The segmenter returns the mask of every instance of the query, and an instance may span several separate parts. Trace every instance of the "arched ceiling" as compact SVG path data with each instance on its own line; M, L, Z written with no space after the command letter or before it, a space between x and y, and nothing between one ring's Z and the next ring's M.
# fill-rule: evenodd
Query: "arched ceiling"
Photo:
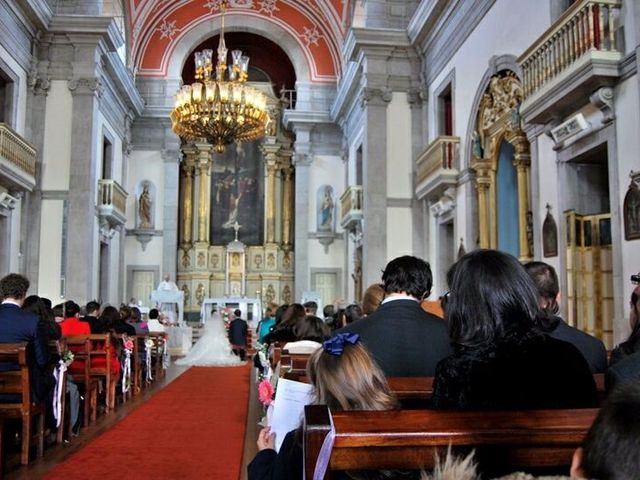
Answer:
M297 79L321 83L335 82L340 68L340 53L344 32L342 20L345 6L344 0L128 0L132 55L137 76L156 77L166 76L170 58L179 40L197 26L209 21L212 26L212 35L218 32L220 24L220 6L224 1L228 3L227 16L241 15L248 30L257 19L263 26L266 19L280 35L289 35L295 40L304 54L310 77ZM227 32L234 31L226 27Z

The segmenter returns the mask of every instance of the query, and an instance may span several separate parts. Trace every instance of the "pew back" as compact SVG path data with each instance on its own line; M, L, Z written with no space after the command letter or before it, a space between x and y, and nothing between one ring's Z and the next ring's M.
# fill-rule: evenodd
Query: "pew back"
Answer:
M573 410L489 411L480 412L412 410L361 412L332 412L335 437L328 470L429 469L433 468L436 454L444 455L449 445L462 452L475 449L480 465L496 465L512 470L534 467L569 467L574 450L580 445L597 414L598 409L579 409ZM322 443L331 430L330 412L326 406L313 405L305 407L304 430L304 467L308 478L312 478Z

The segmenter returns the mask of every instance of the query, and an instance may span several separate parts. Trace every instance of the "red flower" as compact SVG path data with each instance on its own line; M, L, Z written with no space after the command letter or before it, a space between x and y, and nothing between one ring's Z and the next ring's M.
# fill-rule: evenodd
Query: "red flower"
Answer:
M260 402L264 405L267 406L271 404L273 400L274 390L272 385L269 380L265 379L259 383L258 388L258 394Z

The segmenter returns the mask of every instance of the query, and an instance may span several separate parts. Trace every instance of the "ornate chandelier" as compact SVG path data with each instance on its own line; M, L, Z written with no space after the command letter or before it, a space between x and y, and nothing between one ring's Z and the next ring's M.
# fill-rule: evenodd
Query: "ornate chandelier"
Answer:
M172 129L180 137L190 140L204 139L214 145L218 153L224 152L225 146L234 142L255 140L264 136L266 126L270 120L266 107L267 100L264 93L247 84L249 57L243 55L241 50L232 50L232 66L227 66L227 50L224 38L224 16L226 5L223 3L220 38L217 53L217 63L214 70L212 61L213 51L209 48L195 54L195 83L184 86L178 91L174 108L171 113ZM228 69L228 79L225 81L225 73Z

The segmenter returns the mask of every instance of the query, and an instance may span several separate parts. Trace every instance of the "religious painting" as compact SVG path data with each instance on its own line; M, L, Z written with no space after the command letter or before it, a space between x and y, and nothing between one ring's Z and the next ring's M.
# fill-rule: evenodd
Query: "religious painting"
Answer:
M542 225L542 233L543 253L544 257L554 257L558 255L558 234L557 225L554 218L551 213L551 206L547 203L547 213Z
M625 234L625 240L632 240L640 238L640 189L637 184L633 179L624 198L623 207L624 230Z
M259 141L245 142L230 146L221 154L214 154L211 177L211 212L210 233L211 245L225 245L234 240L236 228L238 232L238 239L246 245L263 245L264 207L264 181L262 155L259 149Z

